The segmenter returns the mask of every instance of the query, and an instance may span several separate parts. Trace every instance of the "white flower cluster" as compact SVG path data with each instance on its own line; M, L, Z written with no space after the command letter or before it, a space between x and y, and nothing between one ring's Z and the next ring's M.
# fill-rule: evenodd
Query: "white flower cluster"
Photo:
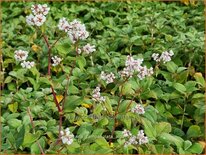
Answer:
M65 131L61 131L60 133L61 135L62 143L65 144L69 145L73 143L74 135L70 132L69 128L66 128Z
M100 77L101 79L106 81L107 84L114 82L115 77L113 73L111 72L108 74L107 74L103 71L102 70Z
M140 145L143 144L148 143L148 137L146 136L144 136L144 132L145 131L141 130L138 132L137 139L139 139L139 143Z
M83 46L82 50L87 54L93 53L95 50L96 52L96 50L94 45L90 45L88 42L85 46Z
M100 87L97 87L93 90L92 95L92 100L96 101L102 103L100 102L105 102L105 97L101 96L100 91Z
M124 147L128 147L130 145L135 145L139 144L139 145L143 144L148 143L148 137L146 136L144 136L144 131L142 130L139 131L137 135L137 136L132 135L132 133L128 130L124 129L124 131L122 133L125 138L127 138L127 141L124 143Z
M35 63L32 61L33 62L28 61L24 61L27 59L28 55L28 51L21 50L17 50L13 53L15 53L14 58L17 60L15 61L20 61L21 62L21 66L24 68L30 69L30 68L34 67Z
M16 60L17 61L23 61L27 59L28 55L28 51L21 50L17 50L13 53L15 53L14 57Z
M53 64L52 62L52 66L56 66L59 65L62 60L62 59L57 56L53 56L52 58Z
M159 57L159 53L154 53L152 54L152 58L157 62L163 61L161 62L165 63L171 61L171 57L175 54L174 53L171 49L168 53L168 51L163 52Z
M39 26L43 25L43 24L46 20L46 16L48 13L50 9L47 5L48 4L42 4L44 5L38 4L34 4L36 5L32 5L31 8L33 14L31 14L28 16L26 16L26 21L28 25L32 25L32 26L34 25Z
M33 67L34 67L35 63L33 61L29 62L31 61L23 61L21 64L22 67L25 68L29 69Z
M78 48L78 54L82 54L80 53L85 52L87 54L94 53L92 52L96 51L95 46L94 45L90 45L88 42L85 46L84 45L82 49Z
M153 73L153 69L151 66L149 69L145 66L142 67L141 65L138 72L140 73L137 74L138 78L142 80L143 79L147 76L151 76L154 72Z
M138 72L137 76L142 80L143 79L147 76L151 76L153 73L153 69L152 67L148 69L146 66L141 66L141 65L143 61L143 59L139 59L135 60L130 54L129 57L128 55L125 63L125 69L124 67L123 71L120 72L120 75L123 77L132 77L135 72Z
M144 114L145 112L144 108L141 104L137 104L136 106L131 109L131 112L139 114Z
M89 35L89 34L86 30L86 29L85 25L75 19L75 20L69 23L66 19L67 18L61 18L59 22L58 27L59 29L65 31L68 35L70 39L72 42L73 43L74 43L79 40L85 40Z

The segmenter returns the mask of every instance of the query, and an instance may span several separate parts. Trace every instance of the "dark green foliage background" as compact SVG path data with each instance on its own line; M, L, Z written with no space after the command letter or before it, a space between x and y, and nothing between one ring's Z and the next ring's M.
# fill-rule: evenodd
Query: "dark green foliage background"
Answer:
M70 94L66 109L65 119L63 123L64 128L71 127L73 133L80 138L71 145L61 151L64 153L113 153L152 153L202 153L203 147L199 142L204 140L205 135L204 120L205 105L204 92L205 87L204 79L200 74L205 75L204 48L204 5L200 0L196 6L186 5L176 2L70 2L47 2L51 9L48 15L46 24L41 30L48 34L50 43L55 41L61 33L56 26L60 18L65 17L70 21L77 18L85 24L91 36L82 45L88 42L95 45L97 50L93 55L93 66L90 57L81 58L72 75L72 83L69 88ZM40 153L35 142L38 138L47 153L55 153L56 149L51 149L50 144L56 140L58 132L58 113L49 90L49 82L44 76L47 72L47 54L46 46L40 36L40 32L36 32L34 28L28 26L25 21L25 17L30 13L30 7L32 3L2 2L2 11L3 65L5 69L4 78L4 87L1 106L2 136L2 151L24 153ZM152 52L160 53L166 50L173 50L175 54L171 63L162 65L155 76L144 81L142 85L144 90L140 97L146 107L146 115L136 119L145 120L144 124L138 125L134 124L130 125L119 119L121 125L117 128L116 135L126 127L136 133L135 128L143 128L151 141L148 145L129 149L118 148L122 142L114 141L114 147L110 147L103 137L110 134L113 121L110 117L97 122L92 118L88 119L81 118L91 114L87 108L83 107L83 103L92 104L91 97L91 92L99 82L98 78L101 70L111 71L115 73L123 68L126 55L130 54L144 58L144 63L148 66L154 66L155 62L151 58ZM64 66L71 66L71 62L75 59L74 50L69 40L65 36L51 52L64 58ZM35 59L37 64L36 69L29 71L20 68L13 57L15 49L24 49L30 51L29 60ZM62 94L64 90L64 82L66 75L56 68L53 72L53 79L57 93ZM109 85L103 89L104 95L110 98L109 105L114 111L118 97L108 92L116 86ZM31 106L37 133L32 135L30 123L26 110L27 106ZM131 95L125 96L125 104L129 104L126 100L131 100ZM39 48L36 52L31 47L36 44ZM97 140L91 137L98 136L102 137ZM13 106L13 112L7 106ZM105 116L100 108L100 115ZM122 106L123 114L126 106ZM182 124L183 114L185 119ZM135 101L139 101L138 96ZM75 122L85 122L79 124ZM77 118L74 116L82 116Z

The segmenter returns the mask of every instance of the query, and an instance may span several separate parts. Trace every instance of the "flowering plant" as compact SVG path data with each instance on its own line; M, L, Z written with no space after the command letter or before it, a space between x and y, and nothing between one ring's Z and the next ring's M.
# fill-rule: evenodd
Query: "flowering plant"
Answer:
M197 99L204 100L201 93L205 87L204 80L200 73L193 73L191 67L186 67L180 62L178 49L172 46L168 46L164 43L164 48L154 48L142 53L138 51L140 47L144 50L147 40L141 43L139 29L130 27L114 28L115 23L109 17L101 20L106 24L104 31L104 37L97 35L102 31L99 21L95 26L87 23L87 18L101 19L101 11L90 10L90 14L82 19L65 14L57 14L68 9L67 5L58 10L47 4L32 4L29 9L25 11L26 15L21 17L26 26L23 32L31 35L31 43L24 43L15 45L7 56L12 60L13 69L4 80L4 86L10 91L5 91L3 97L3 113L2 117L3 131L3 138L3 150L35 153L39 154L64 153L92 154L97 153L160 153L201 153L203 149L202 143L195 142L198 137L201 141L203 130L201 117L203 113L200 109L203 107L202 102L195 103ZM155 47L155 35L159 25L155 25L149 32L150 41L148 46ZM194 115L196 124L188 128L188 114ZM71 4L70 11L84 13L85 8L73 9L78 6ZM114 34L119 35L119 40L114 41ZM124 4L113 3L119 5L120 9L125 8ZM129 39L125 39L125 34L133 36ZM152 23L149 18L143 22ZM110 41L105 43L107 36ZM139 33L132 34L131 30ZM174 115L181 119L176 120ZM193 113L191 109L195 109L195 114ZM125 46L124 50L119 50ZM191 101L195 105L190 105ZM188 63L191 65L192 60ZM112 14L112 11L107 13Z

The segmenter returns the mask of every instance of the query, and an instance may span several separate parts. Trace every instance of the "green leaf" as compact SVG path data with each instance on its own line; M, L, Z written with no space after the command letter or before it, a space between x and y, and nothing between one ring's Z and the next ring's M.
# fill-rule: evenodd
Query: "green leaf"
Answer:
M187 150L191 145L192 147L192 142L188 140L184 141L184 145L183 143L184 147L184 150Z
M4 79L4 83L9 83L14 79L10 76L7 76L5 80Z
M16 102L8 105L9 110L13 113L17 112L18 107L18 103Z
M105 139L106 138L101 137L103 138L97 138L95 141L99 146L106 149L110 149L110 147L108 143Z
M20 128L22 129L18 132L16 140L16 147L19 148L22 144L24 139L25 133L25 126L24 125Z
M44 77L40 77L39 80L40 83L44 83L50 85L52 85L52 83L48 78Z
M70 48L70 44L68 42L64 42L64 43L56 45L55 47L61 56L62 55L67 55L67 53L68 53Z
M78 56L76 60L77 63L81 71L83 71L85 66L86 66L86 59L82 56Z
M203 146L202 145L198 143L194 143L187 151L192 152L190 153L201 154L203 151Z
M144 126L144 129L147 136L152 140L156 139L156 135L157 135L155 127L149 120L145 118L140 118L143 120L141 120Z
M162 133L159 137L163 140L165 141L163 142L170 143L177 146L179 148L181 148L183 145L184 140L180 137L167 133Z
M7 135L7 138L11 146L11 147L15 147L15 139L12 133L13 132L9 132Z
M78 94L79 93L79 89L75 86L73 85L69 85L68 90L68 94Z
M187 135L188 138L192 138L199 137L201 133L200 127L197 125L193 125L191 126L190 126L188 130L186 135Z
M159 101L157 101L155 105L155 107L159 112L159 113L163 114L165 110L165 108L164 104Z
M112 111L111 100L109 99L110 98L106 96L106 102L104 102L106 109L110 112L108 113L112 114L113 110Z
M21 124L21 120L15 119L9 119L11 120L7 120L9 121L7 122L9 126L14 127L12 128L16 128L20 126Z
M41 154L41 151L37 143L38 142L36 142L32 144L31 147L31 154ZM45 142L44 137L41 137L38 141L42 149L44 149L45 145Z
M172 73L175 73L178 68L178 67L174 62L170 61L171 62L167 62L166 65L168 71Z
M123 85L120 89L122 89L122 94L125 95L129 95L134 94L134 89L133 91L131 83L127 82L124 84Z
M176 90L183 94L185 94L186 90L186 87L184 85L179 83L175 83L173 86Z
M40 73L39 72L36 68L37 67L32 67L30 70L34 76L36 76L38 79L40 77Z
M150 121L152 122L150 123L155 123L157 120L157 112L158 112L154 107L149 105L149 107L148 105L146 109L145 110L144 117L148 119Z
M24 137L24 140L22 146L25 147L30 147L40 136L40 132L35 133L37 134L26 133Z
M108 120L107 118L102 118L104 119L99 120L98 125L97 123L98 126L103 128L103 127L107 125L109 121Z
M156 129L157 135L161 135L163 133L167 133L171 132L172 128L170 123L164 122L158 122L160 123L156 124Z
M76 95L72 96L67 96L66 99L64 107L64 112L71 112L79 105L81 105L82 98L81 98L78 96L74 96Z
M202 73L195 73L194 77L197 82L203 87L205 87L205 81L202 75Z

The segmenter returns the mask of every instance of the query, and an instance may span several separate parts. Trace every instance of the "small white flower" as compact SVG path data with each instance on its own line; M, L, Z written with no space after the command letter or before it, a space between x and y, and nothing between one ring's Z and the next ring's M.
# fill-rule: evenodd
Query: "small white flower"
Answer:
M31 8L32 11L34 15L38 15L42 14L43 15L47 15L50 9L47 5L48 4L42 4L44 5L38 4L34 4L36 5L32 5Z
M142 145L140 144L144 144L148 143L148 137L145 136L139 139L139 144Z
M145 112L144 108L141 104L137 104L136 106L131 109L131 112L139 114L144 114Z
M138 71L138 75L137 75L140 80L144 79L146 76L151 76L153 73L153 68L152 67L148 69L147 68L146 66L142 67L143 66L140 66Z
M52 62L53 60L52 66L56 66L60 64L62 60L62 59L57 56L53 56L55 57L52 57Z
M14 57L16 60L17 61L22 61L26 60L28 56L28 52L26 51L21 50L17 50L13 53L15 53Z
M139 139L139 143L140 145L143 144L148 143L148 137L146 136L144 136L144 131L142 130L140 130L137 135L137 139Z
M36 26L40 26L43 25L46 20L46 17L42 14L37 14L36 17L35 15L33 19Z
M96 101L102 103L100 102L105 102L106 98L105 100L105 97L101 96L100 91L100 87L97 87L93 90L92 95L92 100Z
M64 31L67 32L70 28L70 26L67 20L66 21L66 17L65 19L64 17L60 19L59 22L58 27L59 29Z
M27 24L32 26L35 25L34 21L34 17L31 13L29 16L26 16L26 20Z
M90 45L88 42L85 46L83 46L82 50L87 54L93 53L95 50L96 52L96 50L94 45Z
M58 27L59 29L65 31L70 39L72 43L74 43L79 40L85 40L89 35L89 34L86 30L86 29L85 25L80 22L75 19L75 20L69 23L67 22L66 18L61 18L59 22Z
M50 9L47 5L48 4L43 4L42 7L42 13L43 15L47 15Z
M136 137L137 136L132 136L129 138L129 143L131 144L135 144L133 145L138 144Z
M153 52L152 57L156 62L159 62L160 61L159 54L160 53L154 53Z
M65 144L69 145L72 144L74 137L74 135L70 132L69 128L66 128L65 131L60 131L61 139L62 139L62 143Z
M79 47L77 50L78 55L79 54L83 53L82 52L82 51Z
M143 59L139 59L135 60L130 54L128 57L127 55L127 58L125 62L125 69L124 67L123 71L120 71L120 75L123 77L132 77L135 71L139 71L141 69L141 65L143 61Z
M152 54L152 58L157 62L163 61L161 62L165 63L171 61L171 57L175 54L174 53L171 49L168 53L168 51L164 51L161 55L160 57L158 53L154 53Z
M107 84L114 82L115 77L113 73L111 72L108 74L106 74L103 70L100 75L100 77L101 79L106 81Z
M35 63L32 61L33 62L27 61L23 61L21 64L22 67L25 68L29 69L33 67L34 67Z
M124 137L128 137L133 135L131 133L129 130L125 129L124 130L122 133Z
M144 131L143 130L139 130L138 134L137 135L138 140L139 139L143 137L144 137Z

